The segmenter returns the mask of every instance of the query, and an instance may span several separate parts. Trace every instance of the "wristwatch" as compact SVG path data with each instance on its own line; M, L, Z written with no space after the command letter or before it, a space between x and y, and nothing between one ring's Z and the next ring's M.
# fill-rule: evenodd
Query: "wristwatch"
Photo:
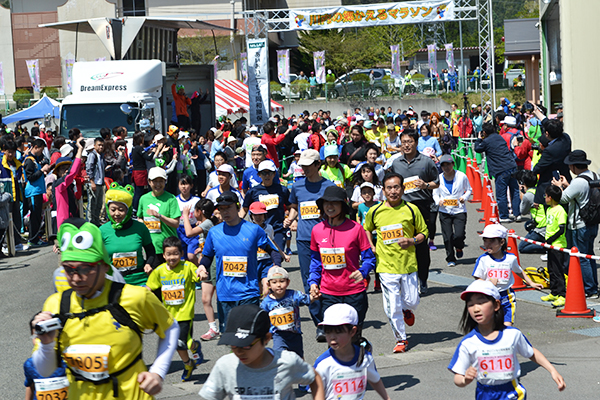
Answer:
M426 188L428 189L430 185L428 181L426 184Z

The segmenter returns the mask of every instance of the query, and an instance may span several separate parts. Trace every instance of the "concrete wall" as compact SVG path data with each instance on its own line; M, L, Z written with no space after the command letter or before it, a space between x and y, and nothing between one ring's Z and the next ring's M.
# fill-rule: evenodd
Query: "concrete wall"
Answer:
M4 81L4 88L6 96L9 100L12 100L12 95L16 89L15 82L14 59L14 52L13 45L11 15L10 10L0 7L0 37L5 38L0 43L0 62L2 62L2 69ZM4 102L2 101L0 108L4 109ZM0 96L0 100L4 100L4 96Z
M372 106L376 108L386 107L391 107L394 112L398 109L406 110L410 104L419 115L423 109L431 112L435 111L439 113L440 110L450 110L450 105L441 99L436 98L432 99L387 100L379 101L349 102L336 101L332 102L316 101L305 101L288 104L286 100L278 102L285 107L283 112L279 114L287 117L293 114L297 115L307 110L311 113L320 109L325 110L330 110L333 118L350 109L352 112L358 106L363 112L368 107Z
M600 1L578 0L559 1L560 10L561 47L562 57L562 83L565 130L571 137L573 141L573 149L583 149L592 161L591 169L595 171L600 167L600 143L597 129L590 123L598 113L598 93L600 93L600 81L594 77L594 70L592 66L600 64L600 52L595 50L592 38L600 38L600 26L596 18L600 13Z

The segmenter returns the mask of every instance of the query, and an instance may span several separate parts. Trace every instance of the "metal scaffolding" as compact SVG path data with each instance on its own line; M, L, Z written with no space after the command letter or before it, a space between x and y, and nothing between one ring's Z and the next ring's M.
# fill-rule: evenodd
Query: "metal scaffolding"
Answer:
M479 43L480 78L478 83L481 95L481 105L483 106L487 101L491 101L495 110L496 105L495 96L494 57L494 44L492 18L492 0L454 0L455 18L452 22L477 20L479 31ZM246 39L267 37L268 33L291 31L289 13L290 9L248 10L243 11L244 16L245 32ZM420 24L421 31L423 40L433 41L439 44L445 43L445 30L442 23L437 23Z

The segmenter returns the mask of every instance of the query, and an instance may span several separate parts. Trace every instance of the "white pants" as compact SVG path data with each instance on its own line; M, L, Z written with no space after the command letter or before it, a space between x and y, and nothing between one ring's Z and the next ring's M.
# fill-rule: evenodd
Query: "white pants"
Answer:
M394 334L396 341L406 340L405 326L403 310L414 310L420 301L418 290L418 280L417 271L410 274L400 274L380 273L379 275L382 288L384 310L388 318Z

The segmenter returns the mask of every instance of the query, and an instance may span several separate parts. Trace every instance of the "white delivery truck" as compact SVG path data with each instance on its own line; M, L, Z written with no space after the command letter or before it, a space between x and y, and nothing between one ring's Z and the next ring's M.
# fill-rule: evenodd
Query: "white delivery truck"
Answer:
M116 126L123 126L127 128L129 135L140 129L141 122L144 129L154 128L162 132L164 123L162 99L166 73L164 63L158 60L140 60L120 61L76 62L73 67L72 76L72 95L66 96L62 103L60 117L60 135L67 137L70 129L78 128L86 138L99 136L100 129L104 127L112 128ZM125 114L122 109L124 103L130 107L131 113Z

